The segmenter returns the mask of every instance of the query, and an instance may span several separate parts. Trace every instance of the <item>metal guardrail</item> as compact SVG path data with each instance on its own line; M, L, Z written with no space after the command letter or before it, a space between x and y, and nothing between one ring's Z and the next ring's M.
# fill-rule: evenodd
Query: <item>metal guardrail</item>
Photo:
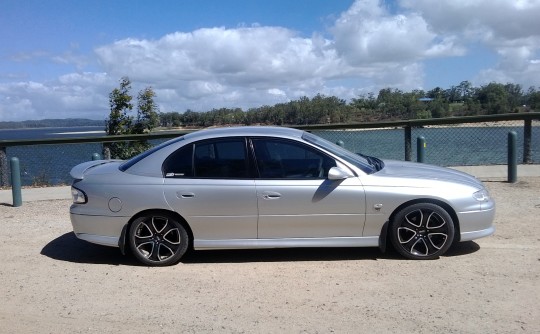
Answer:
M532 112L528 113L523 113L501 114L491 115L469 116L442 118L420 119L410 120L390 121L363 123L339 123L295 126L295 128L307 130L329 130L352 129L367 129L376 128L399 127L415 127L441 125L451 125L469 123L498 122L505 121L528 120L540 120L540 112Z
M40 139L38 140L0 140L0 186L7 186L9 178L7 148L30 146L53 145L65 145L91 143L108 143L124 141L131 141L154 140L174 138L197 130L180 130L178 131L165 131L156 133L132 135L123 135L101 136L91 137L69 138Z
M27 140L0 140L0 148L19 146L40 145L63 144L92 143L101 143L125 141L136 141L172 138L192 132L197 130L179 130L177 131L166 131L146 134L128 135L122 135L100 136L92 137L70 138L55 138L51 139Z
M378 155L384 158L411 160L414 152L412 142L414 136L425 136L429 144L435 142L448 143L448 137L456 136L456 133L444 132L445 128L456 129L465 124L469 125L468 135L478 132L482 127L489 128L508 127L513 129L518 128L522 143L522 162L528 164L540 161L534 161L533 154L540 153L540 140L533 142L533 138L540 138L537 133L533 134L534 122L540 121L540 112L521 113L464 117L418 120L390 121L370 123L325 124L305 126L293 126L293 127L313 132L334 142L340 140L345 141L346 148L356 152L361 151L367 154ZM139 135L129 135L31 140L0 140L0 186L7 186L9 181L7 150L32 146L37 148L46 146L63 147L96 143L100 144L125 141L160 140L176 137L196 130L182 130L180 131L168 131ZM484 140L501 142L497 145L506 146L506 133L501 140L499 130L496 134L483 133ZM379 150L386 144L382 142L390 142L385 145L391 145L394 150L383 156L369 151L373 146ZM439 138L431 138L421 132L441 128L438 134ZM366 130L382 130L375 136L368 136ZM42 159L41 164L53 164L58 162L52 159ZM495 162L486 161L487 164L501 164L500 159ZM504 147L502 160L506 161L506 149ZM359 147L355 143L360 141L365 143ZM83 159L89 160L93 152ZM19 157L24 168L23 158ZM477 127L480 122L485 124ZM497 138L488 138L491 136L497 136ZM396 149L400 145L400 141L403 145ZM461 134L457 136L466 136ZM398 135L402 131L402 135Z

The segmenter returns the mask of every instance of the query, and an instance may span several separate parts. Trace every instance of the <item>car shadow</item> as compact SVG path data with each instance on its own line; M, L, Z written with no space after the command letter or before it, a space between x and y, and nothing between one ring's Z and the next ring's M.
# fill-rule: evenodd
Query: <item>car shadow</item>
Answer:
M122 265L131 265L135 266L139 263L130 256L123 256L118 248L98 245L94 244L78 239L73 232L69 232L53 240L43 247L40 254L56 260L69 262L95 264Z
M384 254L377 248L282 248L275 249L253 249L231 250L208 250L190 251L182 258L181 262L185 264L210 263L239 263L262 262L285 262L318 261L335 261L358 260L376 260L386 258L388 254Z
M447 252L444 255L440 256L444 258L453 257L468 255L474 253L480 250L480 246L476 243L472 241L468 241L464 242L457 242L453 244ZM396 260L405 260L402 256L395 251L392 245L388 245L385 254L385 259Z
M384 254L377 247L361 248L350 247L352 248L297 248L275 249L260 249L196 251L190 250L182 258L181 263L188 264L231 263L274 262L331 261L364 260L376 261L381 260L405 260L390 247ZM130 254L122 255L118 248L97 245L78 239L74 233L70 232L56 238L43 247L41 254L55 260L78 263L137 266L143 266ZM455 244L443 257L451 257L473 253L479 250L480 246L473 241Z
M459 242L454 244L444 255L444 257L453 257L471 254L476 252L480 249L480 245L473 241L466 241L464 242Z

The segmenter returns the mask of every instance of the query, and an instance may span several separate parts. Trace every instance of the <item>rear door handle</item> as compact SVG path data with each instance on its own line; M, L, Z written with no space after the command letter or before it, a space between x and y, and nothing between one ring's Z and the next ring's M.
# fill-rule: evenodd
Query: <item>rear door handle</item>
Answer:
M194 198L195 196L195 194L190 192L177 192L177 197L180 198Z
M281 198L281 194L277 192L273 192L267 191L262 193L262 198L268 200L277 199Z

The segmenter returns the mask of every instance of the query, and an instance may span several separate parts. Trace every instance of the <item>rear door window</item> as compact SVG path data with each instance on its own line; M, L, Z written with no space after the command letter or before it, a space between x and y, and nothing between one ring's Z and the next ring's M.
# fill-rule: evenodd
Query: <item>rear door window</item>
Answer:
M250 177L250 167L246 147L246 142L244 138L228 138L215 140L196 142L188 147L184 147L171 154L164 164L164 173L166 177L170 177L183 178L187 177L194 178L210 178L223 179L246 178Z

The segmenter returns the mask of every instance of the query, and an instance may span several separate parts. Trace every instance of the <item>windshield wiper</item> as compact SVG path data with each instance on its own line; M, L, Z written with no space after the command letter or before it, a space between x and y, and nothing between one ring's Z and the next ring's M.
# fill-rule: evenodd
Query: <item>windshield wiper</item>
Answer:
M360 153L356 153L366 159L370 165L374 167L376 171L379 171L384 168L384 162L380 159L375 157L369 156Z

